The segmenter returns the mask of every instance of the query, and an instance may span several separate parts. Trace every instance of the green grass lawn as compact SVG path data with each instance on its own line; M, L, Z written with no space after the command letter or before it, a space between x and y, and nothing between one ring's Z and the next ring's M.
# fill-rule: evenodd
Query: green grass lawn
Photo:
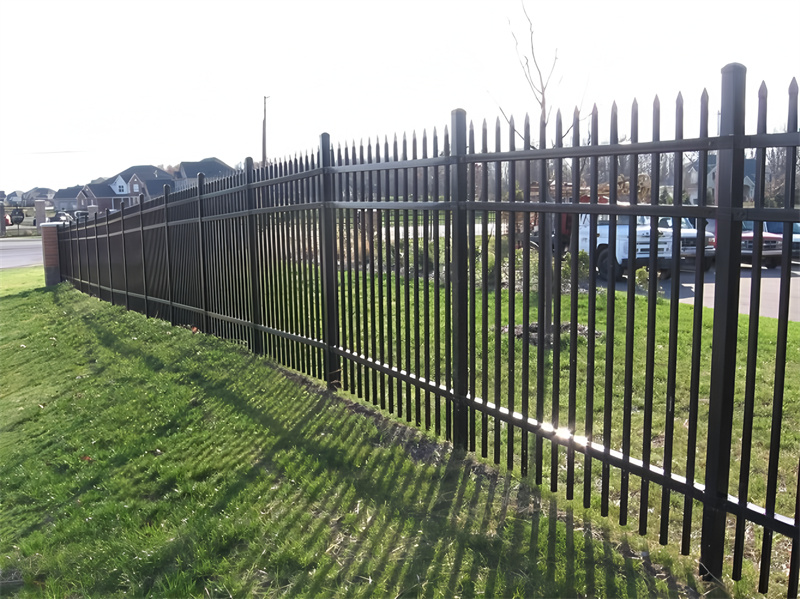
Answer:
M468 322L470 343L475 345L474 395L489 402L533 415L541 401L543 422L566 425L572 396L576 435L590 436L589 418L594 442L602 442L606 436L611 449L622 450L628 442L632 458L643 459L647 449L652 464L662 467L668 458L672 473L686 475L688 454L694 463L697 482L704 482L711 364L713 310L703 307L697 371L697 446L689 451L689 418L692 390L694 306L679 303L676 323L673 412L671 422L666 409L670 386L669 349L670 303L658 300L653 313L652 355L648 351L648 300L640 294L629 299L634 319L628 349L628 294L616 292L613 328L613 359L608 363L609 321L605 289L596 298L593 368L589 369L589 340L580 336L572 357L568 333L561 336L559 367L555 366L553 349L543 350L543 370L538 370L538 349L508 335L511 301L515 302L514 325L523 323L522 294L503 288L498 292L481 287L474 293L475 317ZM383 308L376 321L385 330L383 356L393 351L392 366L427 377L448 388L445 333L436 344L432 333L447 323L445 290L437 297L432 283L410 277L411 297L429 297L429 308L397 296L407 283L395 276L372 279L365 274L343 277L342 289L349 290L361 278L362 294L343 292L339 318L343 344L354 353L380 358L381 346L373 347L366 324L373 321L376 302L371 302L372 287L383 288ZM775 379L777 319L760 318L753 381L753 433L749 501L765 506ZM789 322L788 331L784 404L778 474L780 488L794 489L800 457L800 323ZM742 452L745 405L749 316L740 314L730 484L731 494L738 495L739 465L736 459ZM484 426L480 414L476 420L476 451L493 458L494 434L503 436L500 462L506 463L507 426L497 426L491 417ZM344 360L344 385L369 401L377 401L369 383L367 370ZM563 295L560 322L570 322L573 300L579 325L590 323L589 294ZM792 517L795 509L794 492L778 493L777 512ZM381 378L383 397L391 386L406 401L416 392L411 386L396 384L387 378ZM625 356L631 353L631 411L626 414L624 405L626 370ZM413 400L397 406L408 421L418 418ZM538 297L535 291L529 295L529 321L536 323ZM513 458L518 468L522 434L517 430ZM543 460L548 478L550 445L545 442ZM619 475L611 480L612 493L619 493ZM631 431L625 439L623 421L629 416ZM610 427L606 430L603 416L610 405ZM556 402L552 397L555 380L561 390ZM555 473L561 486L566 480L565 470ZM650 506L658 509L660 498L654 494ZM667 434L672 441L672 454L667 455ZM593 409L586 412L590 391ZM484 427L488 444L483 445ZM422 401L423 413L429 400ZM644 432L649 418L649 435ZM528 372L525 386L522 374ZM443 400L440 413L446 413ZM683 504L676 498L675 508Z
M654 335L651 350L648 335L650 305L644 295L614 294L616 305L613 327L613 360L607 361L610 341L606 291L598 294L594 313L596 338L592 370L588 366L590 341L579 336L572 368L567 334L562 337L560 366L555 366L553 350L544 351L543 370L538 370L538 347L528 346L528 361L523 360L524 343L503 331L510 323L523 324L522 292L480 287L469 297L475 308L468 335L475 348L475 395L494 403L521 411L527 397L528 415L534 415L537 401L542 401L543 421L566 425L572 393L576 435L588 435L590 415L594 442L607 441L613 449L622 450L628 442L632 457L644 459L646 449L650 462L659 468L668 458L672 473L685 476L691 460L697 483L705 480L713 310L703 308L700 342L698 348L697 445L690 450L689 418L692 390L694 306L682 304L676 306L675 365L670 371L670 303L657 300L652 313ZM434 338L433 331L447 329L449 296L427 279L394 274L380 277L363 270L339 273L341 343L354 354L367 354L396 368L416 373L449 388L446 331ZM753 375L746 375L750 316L740 315L729 493L738 496L748 376L753 388L752 453L747 471L751 474L747 500L763 507L767 501L767 476L775 384L777 319L760 318ZM376 376L354 361L342 361L344 387L371 403L386 403L404 421L426 423L441 436L446 427L447 402L383 375ZM800 322L788 324L786 377L783 383L784 405L778 466L777 513L794 516L797 466L800 455ZM659 486L650 484L645 497L641 480L632 476L628 493L627 521L634 523L646 516L650 533L657 534L662 513L669 513L667 536L673 549L680 546L684 512L684 496L672 492L665 502ZM490 418L476 416L476 452L493 458L495 439L499 448L498 463L511 463L518 473L523 435ZM582 497L586 485L592 488L591 509L594 515L601 510L602 467L595 462L589 479L580 454L575 463L575 496ZM754 588L761 551L762 529L747 525L743 588ZM551 445L546 441L541 447L545 487L557 480L562 500L567 476L565 449L551 472ZM775 586L785 589L790 540L777 536L772 554ZM573 298L563 295L561 321L569 321L574 300L579 325L590 323L590 297L584 292ZM610 519L619 521L623 491L621 473L613 468L608 479ZM631 351L631 409L627 413L624 405L627 351ZM703 507L695 501L690 529L698 539ZM538 319L536 289L530 291L530 322ZM634 317L630 350L626 339L629 302ZM673 413L667 414L670 376L674 376ZM527 435L529 459L537 458L534 435ZM552 398L553 380L561 384L557 402ZM630 419L630 434L626 439L623 426L626 416ZM731 517L728 541L732 544L735 520ZM371 322L383 330L371 339ZM296 285L299 297L314 290ZM610 427L604 421L606 406L610 406ZM540 400L538 383L541 374L544 383ZM513 298L516 309L512 320L509 308ZM591 390L594 409L586 410ZM520 375L528 368L528 386Z
M165 596L452 597L681 596L723 591L694 579L696 565L604 520L586 520L581 510L535 490L523 479L452 451L418 432L246 352L241 346L131 313L76 292L67 284L43 289L41 268L0 271L0 540L0 595L65 597Z

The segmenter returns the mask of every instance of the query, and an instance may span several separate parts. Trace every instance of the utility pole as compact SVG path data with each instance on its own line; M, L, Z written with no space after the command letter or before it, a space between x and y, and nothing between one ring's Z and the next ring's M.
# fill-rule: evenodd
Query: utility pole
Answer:
M269 96L264 96L263 118L262 129L262 166L266 166L267 155L266 154L266 100L269 99Z

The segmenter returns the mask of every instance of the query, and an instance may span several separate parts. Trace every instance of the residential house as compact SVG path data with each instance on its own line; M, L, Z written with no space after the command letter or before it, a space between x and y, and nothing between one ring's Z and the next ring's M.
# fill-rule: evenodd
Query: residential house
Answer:
M178 191L191 187L197 184L198 174L203 173L206 179L209 180L231 175L235 173L235 169L229 166L217 158L212 157L196 162L181 162L175 174L175 190Z
M34 206L37 200L44 200L47 204L51 203L56 191L53 189L36 187L23 194L23 204L27 206Z
M58 189L53 197L53 204L56 211L73 211L79 209L79 195L84 186L79 185L73 187Z
M15 190L8 194L6 198L6 204L9 206L22 206L23 198L24 193L20 190Z
M152 184L151 188L155 189L158 184L173 183L173 177L163 169L150 165L132 166L101 183L94 183L83 186L80 197L80 207L85 208L91 205L95 205L101 213L107 210L119 210L124 202L126 206L139 204L140 195L144 193L146 201L149 197L147 189L151 182L157 182Z
M691 161L685 168L684 181L684 186L689 198L689 203L696 204L698 198L699 160ZM745 158L744 163L744 202L752 202L754 198L756 175L756 158ZM707 204L716 204L716 199L715 190L716 186L717 156L713 154L708 156L707 171Z
M143 180L139 175L134 174L128 183L129 190L135 194L144 194L144 202L149 201L164 194L164 185L167 184L174 188L175 182L171 180L159 179L153 179Z

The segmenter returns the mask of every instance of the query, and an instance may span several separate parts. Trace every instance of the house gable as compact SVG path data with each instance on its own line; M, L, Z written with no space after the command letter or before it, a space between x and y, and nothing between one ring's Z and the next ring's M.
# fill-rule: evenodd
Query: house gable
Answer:
M119 175L112 181L107 181L112 191L116 195L128 195L129 191L128 182Z
M142 180L138 175L134 174L127 183L130 194L137 196L142 193L147 194L146 186Z
M129 182L132 176L136 175L143 181L157 179L167 182L173 180L173 176L164 170L152 165L137 165L129 168L106 180L109 184L120 178L125 182Z

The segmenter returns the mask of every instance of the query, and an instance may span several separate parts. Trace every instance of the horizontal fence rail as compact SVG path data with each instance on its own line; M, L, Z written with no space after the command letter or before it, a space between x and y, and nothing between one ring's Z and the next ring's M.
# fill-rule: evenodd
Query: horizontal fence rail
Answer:
M661 544L676 543L686 555L699 537L702 575L720 578L728 555L733 580L741 579L748 554L760 556L759 592L766 592L775 563L786 574L787 596L797 596L800 567L799 390L786 383L787 369L800 367L800 344L789 328L789 309L799 281L792 279L792 261L800 251L791 230L800 220L797 202L797 82L792 81L786 133L766 133L767 88L760 88L757 134L744 135L744 66L723 68L720 136L708 136L708 96L701 97L699 135L684 139L683 97L677 99L674 140L660 141L660 102L654 102L652 142L638 142L638 104L632 106L629 137L621 144L615 105L606 144L602 145L596 108L585 122L577 112L566 130L559 113L552 143L545 123L474 128L459 109L443 132L334 148L324 133L317 154L257 167L248 159L240 173L173 192L59 229L60 273L79 290L138 312L235 341L284 365L348 391L394 415L559 491L645 534L655 525ZM759 317L764 263L780 265L777 327L766 327ZM681 309L681 273L688 251L694 256L693 309ZM741 318L738 312L743 257L751 262L749 294L753 313ZM702 308L705 285L714 285L714 311ZM784 223L779 245L762 223ZM714 244L703 241L707 222L714 223ZM755 181L746 178L745 158L755 163ZM659 299L659 284L669 286L669 300ZM764 251L769 240L781 253ZM715 260L714 280L705 267Z

